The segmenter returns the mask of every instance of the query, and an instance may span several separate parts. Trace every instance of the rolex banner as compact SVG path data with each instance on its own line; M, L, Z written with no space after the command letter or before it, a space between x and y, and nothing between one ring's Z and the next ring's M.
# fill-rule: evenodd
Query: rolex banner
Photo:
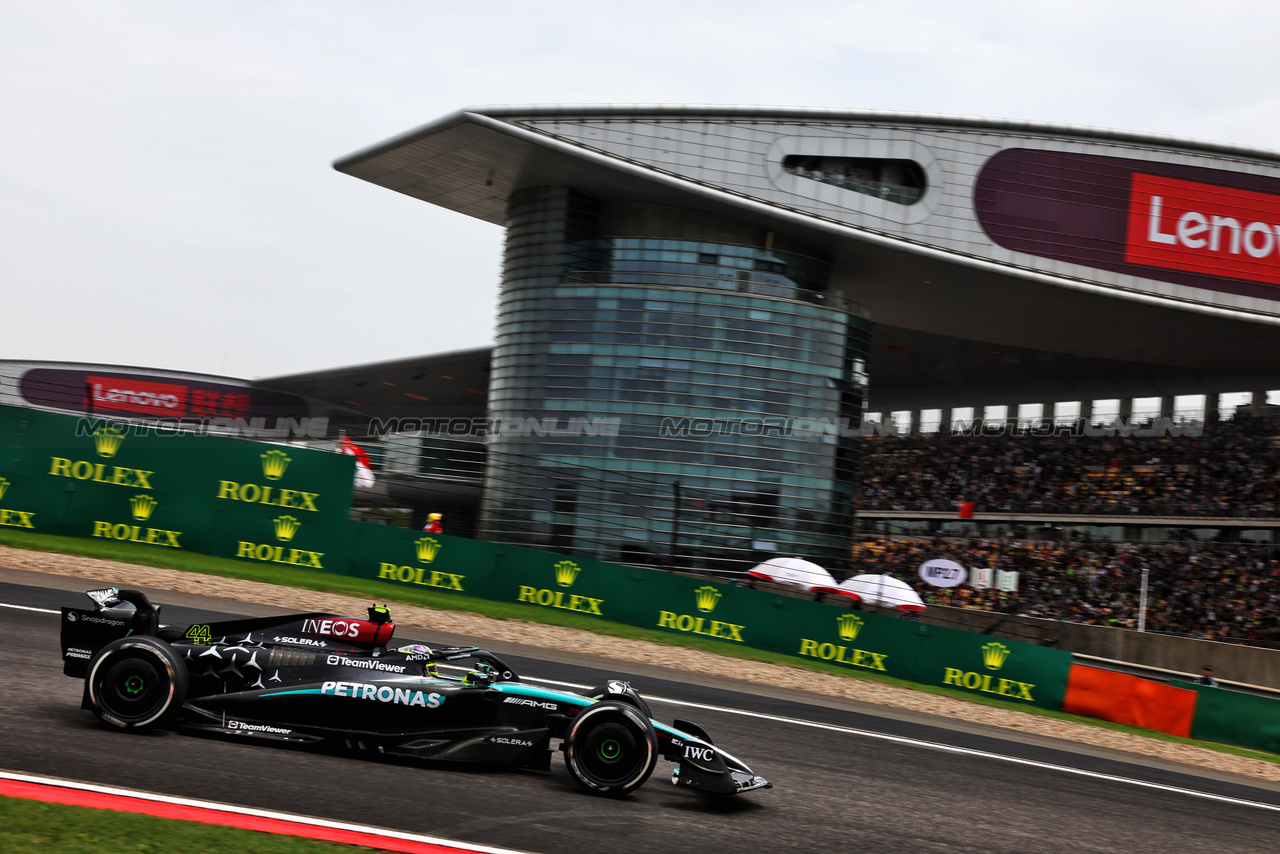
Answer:
M0 526L64 535L128 542L158 548L245 557L250 543L254 554L266 555L263 544L281 548L282 561L314 566L312 557L293 553L293 541L348 516L352 489L352 459L340 455L298 448L154 429L145 426L0 406Z

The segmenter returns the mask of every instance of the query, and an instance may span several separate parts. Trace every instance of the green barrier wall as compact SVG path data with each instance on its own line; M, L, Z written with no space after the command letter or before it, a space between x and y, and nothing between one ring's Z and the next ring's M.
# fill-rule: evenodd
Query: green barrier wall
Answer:
M104 421L0 406L0 525L46 533L127 541L143 545L327 568L318 553L346 556L351 535L347 521L352 491L354 459L336 454L215 437L161 432Z
M0 406L0 525L56 534L129 541L157 548L184 549L233 559L344 574L403 587L510 602L821 661L856 672L870 672L1060 710L1072 657L1069 653L771 593L530 549L349 521L354 467L350 456L215 437L159 434L99 421Z
M1196 691L1198 695L1192 727L1192 737L1276 753L1280 753L1280 700L1235 691L1219 687L1198 685L1188 682L1170 681L1177 687Z
M398 586L420 586L546 609L570 611L604 620L819 660L854 671L875 672L908 680L1060 710L1073 657L1069 653L771 593L586 559L569 558L541 551L360 524L348 573Z

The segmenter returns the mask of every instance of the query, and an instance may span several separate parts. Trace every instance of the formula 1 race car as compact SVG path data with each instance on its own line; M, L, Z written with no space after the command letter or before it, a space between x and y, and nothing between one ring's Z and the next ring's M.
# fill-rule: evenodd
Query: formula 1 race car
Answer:
M634 791L650 777L659 756L676 763L671 782L700 792L731 795L772 786L714 743L700 727L677 719L671 727L654 720L645 700L626 682L614 680L584 695L526 685L499 657L476 647L439 647L416 644L389 648L394 629L387 608L370 607L367 620L312 613L177 626L160 625L160 610L138 590L108 588L88 591L93 608L62 607L61 644L65 675L84 679L83 705L105 724L118 730L139 731L163 725L270 742L296 744L335 743L390 756L497 764L548 772L555 739L571 775L587 791L616 797Z

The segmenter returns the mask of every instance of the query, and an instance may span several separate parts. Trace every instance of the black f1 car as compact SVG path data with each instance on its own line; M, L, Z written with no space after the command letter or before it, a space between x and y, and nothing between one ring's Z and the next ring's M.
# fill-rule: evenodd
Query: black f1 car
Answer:
M108 588L88 591L93 608L62 607L61 644L65 675L84 679L83 705L110 727L136 732L163 725L272 742L299 744L337 743L391 756L499 764L548 772L555 739L573 778L587 791L616 797L634 791L650 777L659 756L676 763L671 782L700 792L732 795L772 785L722 749L698 726L678 720L671 727L653 720L647 702L626 682L614 680L584 695L529 686L498 657L477 647L389 646L395 627L386 608L371 607L367 620L312 613L177 626L160 625L160 609L137 590ZM440 667L470 671L458 676L440 674Z

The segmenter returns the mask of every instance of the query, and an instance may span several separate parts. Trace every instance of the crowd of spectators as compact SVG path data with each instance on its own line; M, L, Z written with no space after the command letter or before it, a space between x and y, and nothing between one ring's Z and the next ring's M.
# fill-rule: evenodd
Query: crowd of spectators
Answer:
M862 440L859 510L954 511L963 503L973 502L977 512L1236 517L1280 517L1280 419L1242 414L1233 420L1207 426L1200 437L1120 437L1006 435L995 437L938 435L866 437Z
M1084 542L1042 542L991 540L865 540L854 547L854 564L862 571L887 572L912 581L926 603L1128 628L1137 628L1143 567L1149 573L1145 630L1205 639L1280 648L1280 548L1239 543L1200 543L1193 545L1157 545ZM985 568L1018 572L1016 593L964 586L953 588L935 588L915 578L918 565L938 556L953 559L970 569Z
M1234 420L1208 425L1201 436L907 436L865 437L858 509L955 512L970 501L978 513L1057 513L1067 515L1280 518L1280 418L1240 414ZM861 571L887 572L915 581L926 603L1136 629L1144 567L1147 571L1146 631L1280 648L1280 545L1211 541L1161 545L1064 540L918 539L867 540L854 547L854 564ZM931 587L915 578L920 562L946 556L968 567L1018 572L1017 590Z

